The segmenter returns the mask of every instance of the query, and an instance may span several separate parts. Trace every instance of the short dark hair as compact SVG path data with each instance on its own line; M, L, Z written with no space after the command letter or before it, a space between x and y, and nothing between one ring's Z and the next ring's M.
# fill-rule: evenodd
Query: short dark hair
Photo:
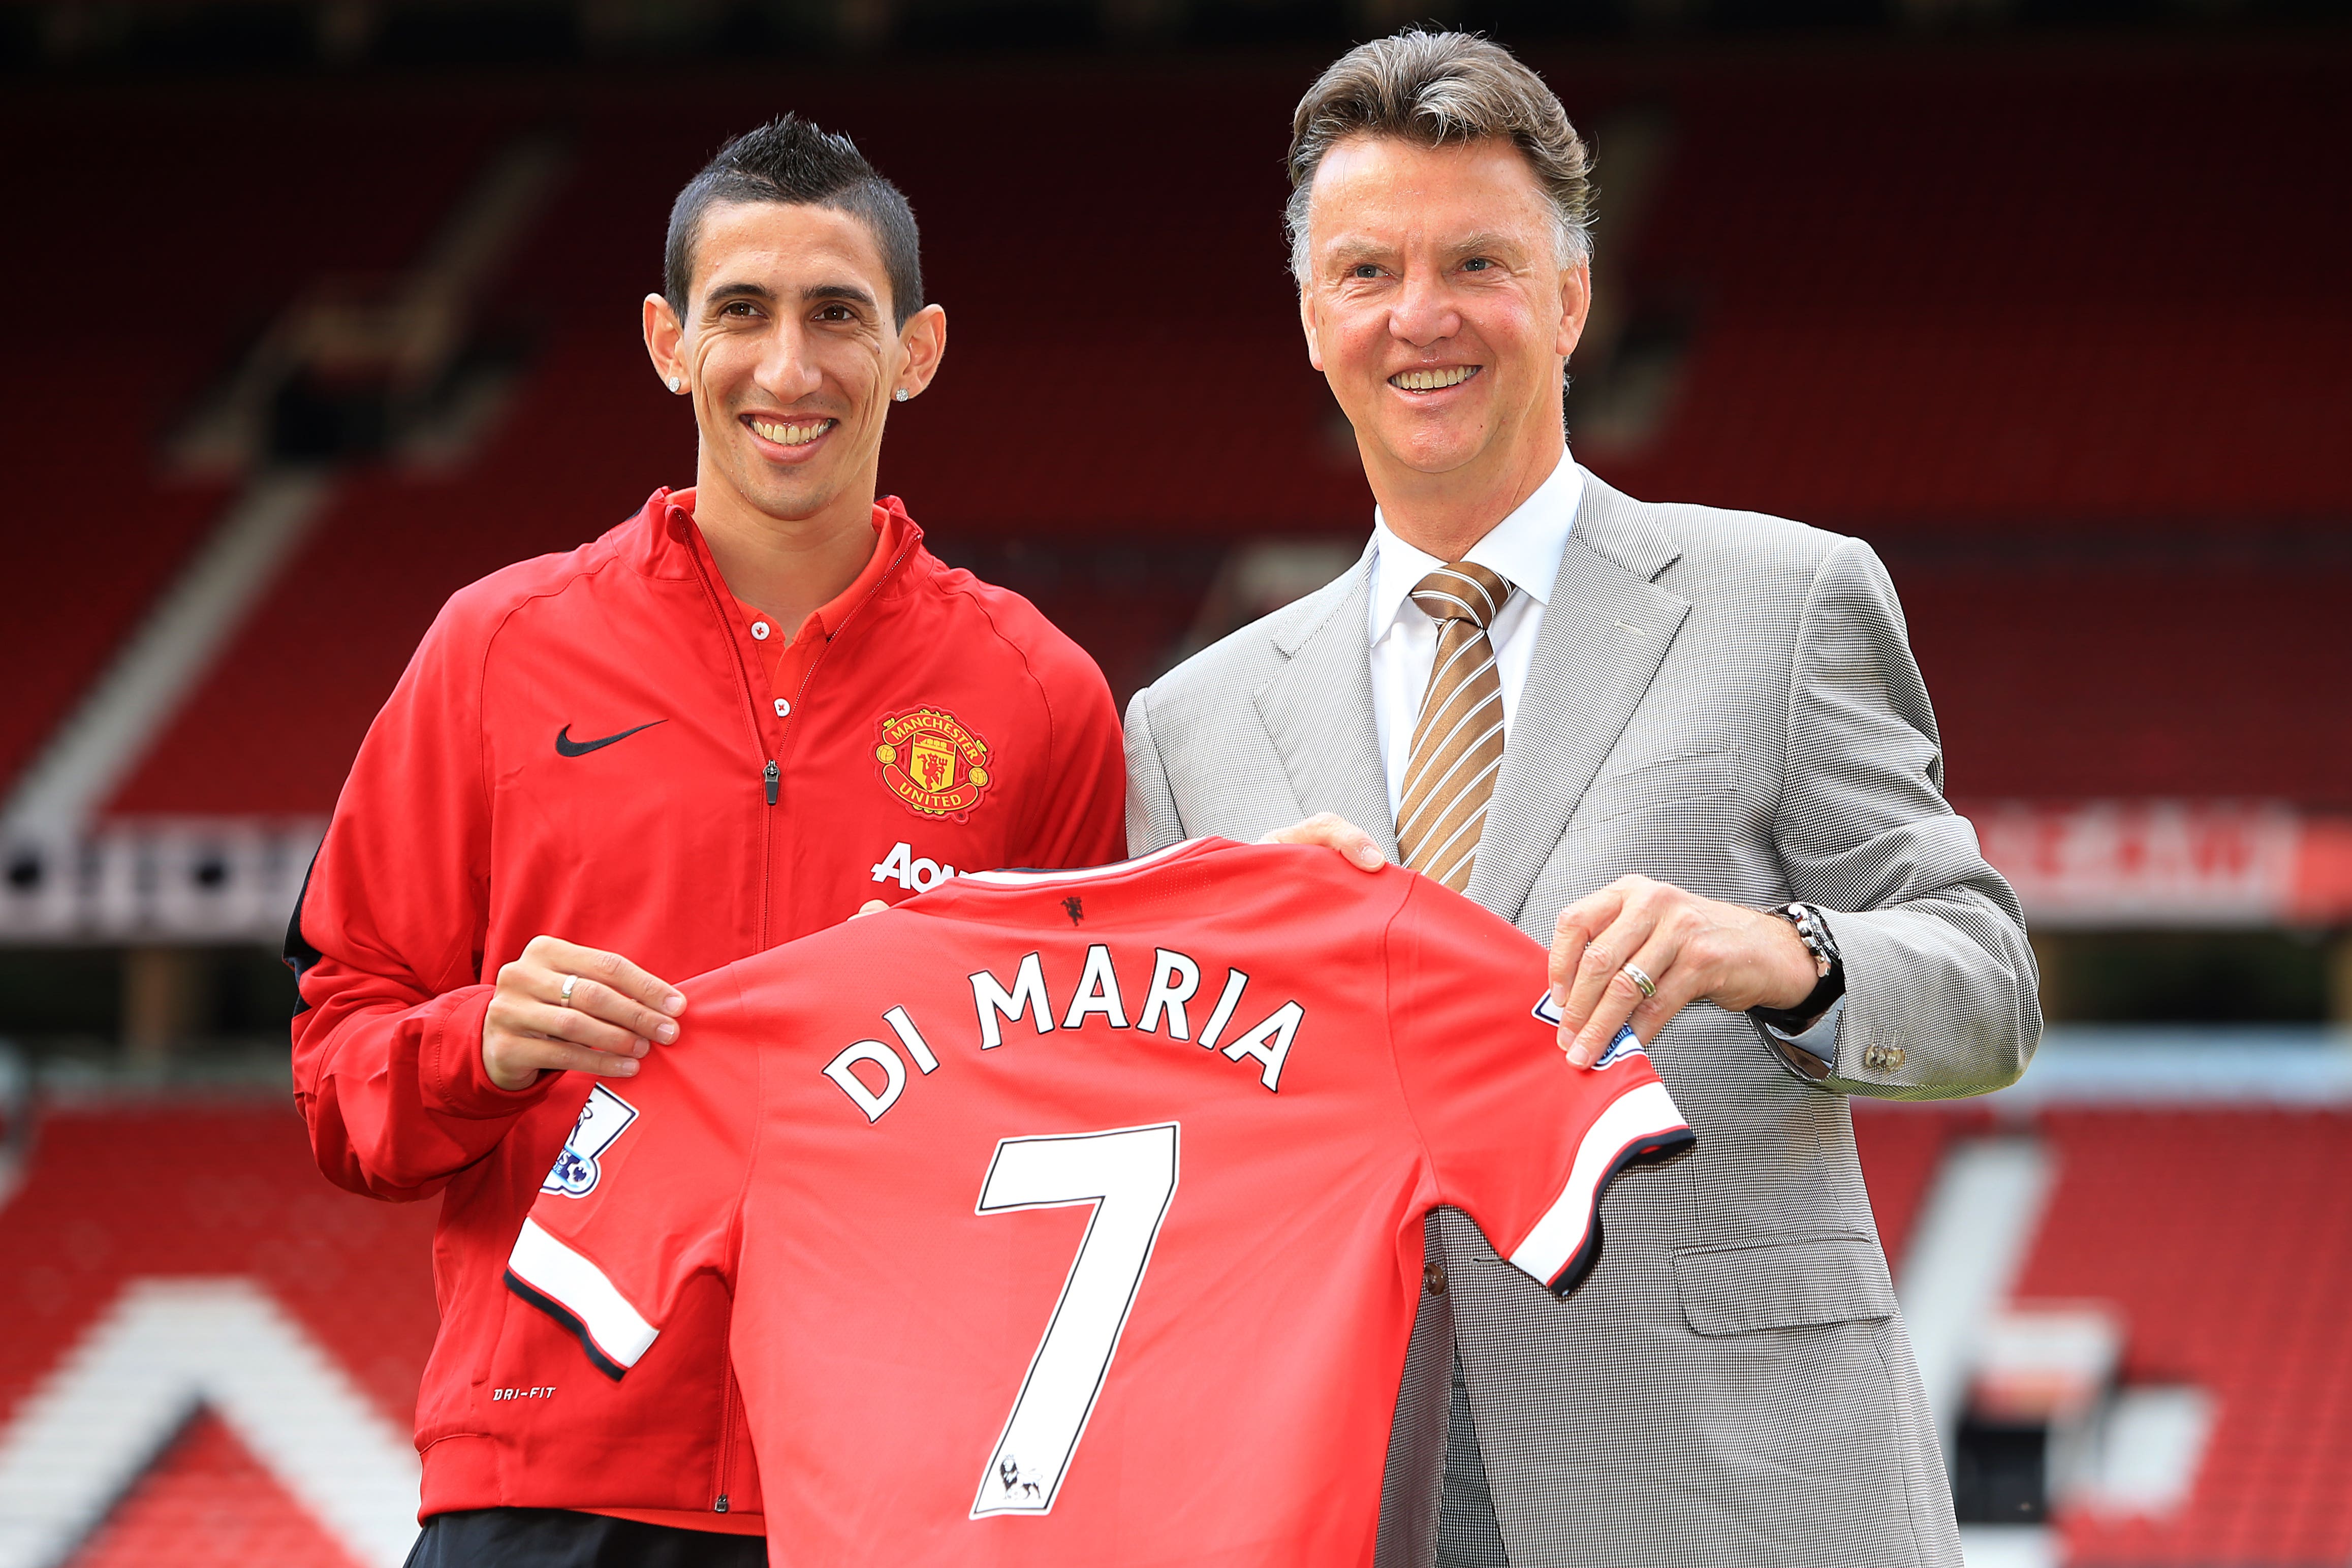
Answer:
M722 204L765 202L821 206L845 213L862 223L878 244L889 285L896 326L901 327L924 306L918 229L910 205L901 192L875 170L847 135L827 132L796 114L788 112L726 143L678 194L670 212L665 254L664 295L682 321L687 313L695 258L704 216L712 206Z

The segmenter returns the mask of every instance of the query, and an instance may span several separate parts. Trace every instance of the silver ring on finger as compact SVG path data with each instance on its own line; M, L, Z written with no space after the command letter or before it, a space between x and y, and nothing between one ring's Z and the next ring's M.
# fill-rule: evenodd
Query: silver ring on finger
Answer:
M560 990L560 1005L570 1009L573 1005L572 998L574 989L578 984L580 977L575 974L566 974Z
M1621 972L1630 978L1641 992L1645 1000L1654 998L1656 993L1655 984L1652 977L1636 964L1629 962L1622 966Z

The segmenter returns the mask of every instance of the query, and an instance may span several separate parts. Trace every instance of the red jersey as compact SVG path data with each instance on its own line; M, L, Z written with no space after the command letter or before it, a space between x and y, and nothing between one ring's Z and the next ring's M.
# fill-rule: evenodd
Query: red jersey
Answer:
M728 1299L714 1282L686 1291L663 1352L627 1387L581 1376L571 1340L501 1288L505 1257L592 1091L586 1074L551 1074L512 1094L489 1082L480 1057L483 1020L499 969L541 932L625 954L656 975L680 980L843 921L869 898L905 899L960 867L1095 865L1122 853L1123 765L1116 710L1095 664L1023 599L940 563L894 498L876 507L877 552L850 592L803 624L784 665L782 634L726 591L683 495L657 492L635 517L579 550L518 563L457 593L428 632L356 758L288 936L304 1008L293 1022L294 1088L321 1168L342 1186L387 1199L443 1195L434 1261L442 1321L416 1413L425 1513L499 1506L586 1508L709 1529L760 1530L759 1484L724 1349ZM728 1037L692 1006L679 1020L681 1046Z
M1393 1401L1423 1277L1423 1216L1441 1204L1463 1209L1517 1268L1565 1293L1594 1258L1601 1188L1631 1159L1687 1145L1691 1132L1630 1034L1592 1071L1569 1068L1554 1044L1543 949L1485 910L1399 867L1367 875L1325 849L1198 840L1087 873L980 875L692 983L699 1031L631 1082L601 1086L509 1261L508 1284L571 1328L610 1378L651 1362L696 1283L718 1277L734 1294L732 1348L766 1487L774 1563L1369 1564Z

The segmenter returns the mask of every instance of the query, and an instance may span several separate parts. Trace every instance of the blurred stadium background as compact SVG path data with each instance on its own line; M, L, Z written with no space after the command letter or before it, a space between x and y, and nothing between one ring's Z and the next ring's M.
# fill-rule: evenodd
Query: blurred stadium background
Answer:
M1338 413L1299 349L1276 224L1288 108L1338 48L1420 16L1388 0L0 0L0 270L19 314L1 342L7 627L0 667L0 1567L393 1568L407 1546L410 1403L433 1331L429 1205L367 1204L317 1176L285 1093L283 920L358 740L443 596L504 562L587 539L692 469L691 427L646 370L635 327L671 193L724 136L789 106L849 132L914 199L954 348L935 395L894 415L883 469L948 556L1029 594L1098 657L1120 699L1192 646L1328 577L1360 547L1370 503ZM2052 1029L2024 1084L1979 1103L1858 1109L1878 1219L1946 1436L1975 1568L2300 1568L2352 1563L2352 28L2326 0L1462 0L1439 17L1490 29L1543 69L1599 149L1599 304L1569 405L1579 458L1637 495L1764 508L1867 537L1891 563L1945 730L1951 791L2028 902Z

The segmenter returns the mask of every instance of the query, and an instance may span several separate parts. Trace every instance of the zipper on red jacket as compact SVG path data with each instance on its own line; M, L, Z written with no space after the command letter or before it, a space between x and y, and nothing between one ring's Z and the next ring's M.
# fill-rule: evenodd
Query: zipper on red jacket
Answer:
M724 1514L730 1510L730 1490L735 1426L740 1402L737 1382L730 1365L726 1375L722 1410L722 1421L713 1511Z
M756 742L763 742L761 710L753 694L749 668L700 550L689 539L690 552L708 599L733 653ZM724 1394L718 1473L712 1512L730 1512L734 1426L740 1398L731 1366L728 1370ZM762 826L760 941L763 950L768 935L773 829L773 816L763 816ZM843 630L893 578L920 539L910 534L866 596L843 617ZM778 758L767 758L761 774L766 805L777 805L781 790L781 763ZM805 672L793 704L798 709L832 642L830 638Z
M689 536L686 541L707 600L732 653L755 746L765 749L761 710L753 691L750 671L700 546L697 536ZM770 926L773 819L763 816L761 826L761 879L758 936L759 949L765 949ZM767 805L773 806L778 801L782 770L774 758L764 759L761 781ZM698 529L689 521L689 528L698 536Z

